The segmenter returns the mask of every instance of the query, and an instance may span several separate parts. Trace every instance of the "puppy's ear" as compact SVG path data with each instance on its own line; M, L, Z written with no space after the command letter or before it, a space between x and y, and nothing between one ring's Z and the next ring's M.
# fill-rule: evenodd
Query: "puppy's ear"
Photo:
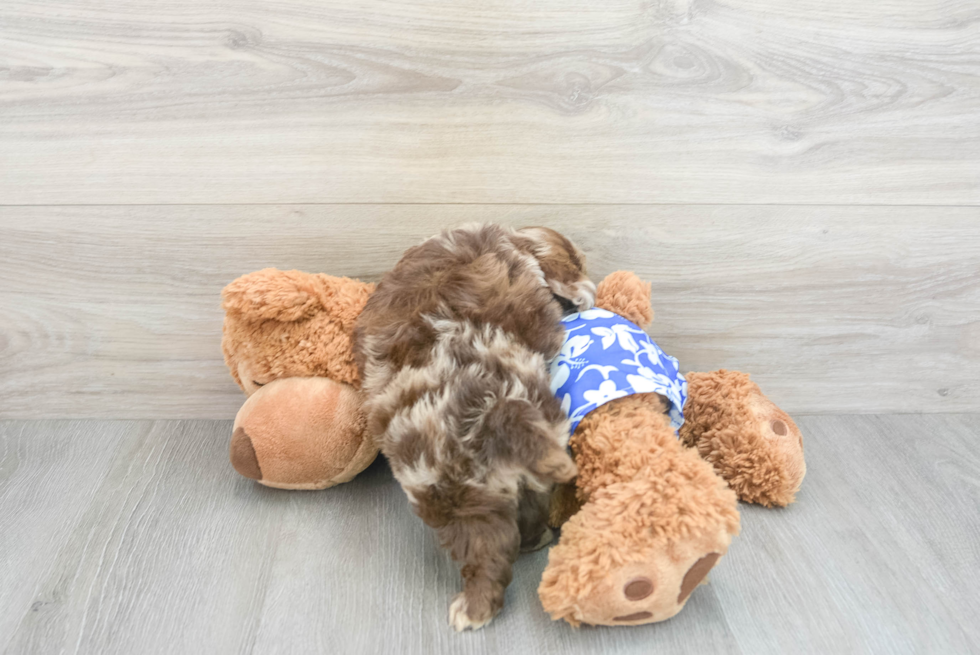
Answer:
M311 315L319 309L321 304L316 292L313 275L294 270L284 272L274 268L269 268L244 275L227 285L222 292L222 307L229 314L238 314L242 319L255 321L273 319L284 321L295 321Z
M543 274L545 283L567 311L583 311L594 306L596 294L596 286L587 276L585 256L571 241L557 231L544 227L528 227L517 231L518 236L525 240L522 248L528 251L538 262Z

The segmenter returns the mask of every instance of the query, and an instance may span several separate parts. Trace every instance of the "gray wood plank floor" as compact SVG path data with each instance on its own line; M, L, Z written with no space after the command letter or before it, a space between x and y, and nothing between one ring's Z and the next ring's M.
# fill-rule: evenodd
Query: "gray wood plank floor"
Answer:
M453 566L409 508L382 460L350 484L322 492L287 492L265 489L237 476L227 464L228 421L0 421L0 653L420 653L746 653L966 653L980 650L980 596L975 583L980 557L980 415L801 417L799 422L807 438L808 475L798 503L782 511L743 506L743 531L707 587L698 588L684 612L670 622L638 628L573 628L548 620L534 593L547 557L542 552L520 559L502 616L481 632L456 636L446 625L446 603L459 582Z

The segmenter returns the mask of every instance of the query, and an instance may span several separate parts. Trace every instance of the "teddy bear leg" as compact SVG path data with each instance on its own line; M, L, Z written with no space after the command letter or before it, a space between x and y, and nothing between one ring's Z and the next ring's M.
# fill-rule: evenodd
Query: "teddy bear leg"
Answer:
M674 530L668 525L658 534L654 527L645 536L634 526L616 525L629 522L624 512L642 512L652 516L672 506L669 499L643 483L633 482L607 488L564 525L558 545L552 547L539 590L539 596L545 609L555 620L564 619L573 625L637 625L668 620L683 608L691 594L726 552L736 528L731 517L698 517L698 527L687 530Z
M633 396L616 402L594 419L587 418L573 437L578 446L579 490L588 497L582 508L563 525L559 543L552 548L538 593L544 607L554 619L564 619L572 624L635 625L667 620L681 610L695 588L725 553L739 526L736 496L695 452L682 446L654 401Z
M792 502L806 472L802 435L793 420L765 396L747 374L732 371L721 370L709 373L688 373L688 399L684 409L685 422L680 431L681 438L685 445L696 448L699 453L744 501L770 506L784 506Z

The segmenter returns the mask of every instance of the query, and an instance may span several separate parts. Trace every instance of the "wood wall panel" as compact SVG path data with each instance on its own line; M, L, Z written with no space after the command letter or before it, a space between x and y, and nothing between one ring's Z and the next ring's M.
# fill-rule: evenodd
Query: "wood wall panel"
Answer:
M980 195L980 6L970 0L915 0L807 2L662 0L563 0L459 2L372 0L205 0L200 2L69 0L4 0L0 16L0 204L432 202L898 204L978 204Z
M376 280L407 247L452 224L491 220L514 224L547 224L566 232L586 251L595 280L616 269L630 269L652 282L656 320L650 333L690 371L728 367L751 372L778 404L795 413L940 412L980 409L980 209L911 207L338 205L278 206L0 207L0 417L230 418L243 398L225 369L220 352L220 288L242 273L272 265Z

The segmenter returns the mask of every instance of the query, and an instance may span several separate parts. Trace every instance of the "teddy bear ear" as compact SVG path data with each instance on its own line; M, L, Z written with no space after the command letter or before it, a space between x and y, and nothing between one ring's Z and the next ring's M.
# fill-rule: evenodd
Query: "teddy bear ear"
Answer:
M295 321L313 314L321 305L315 290L312 275L295 270L283 271L273 268L267 268L240 277L229 284L222 291L222 307L230 314L239 314L247 320L263 320L274 319L282 321Z

